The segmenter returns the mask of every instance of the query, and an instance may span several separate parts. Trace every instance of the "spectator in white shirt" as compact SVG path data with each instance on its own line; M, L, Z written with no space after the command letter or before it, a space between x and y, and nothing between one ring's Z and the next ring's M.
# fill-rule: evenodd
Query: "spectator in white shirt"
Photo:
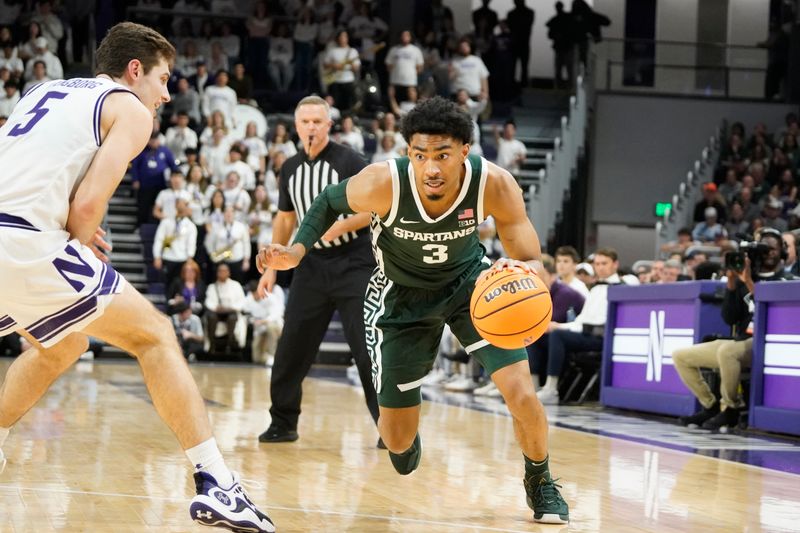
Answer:
M200 104L200 96L196 89L190 85L188 79L181 77L177 83L177 92L173 94L171 104L174 111L174 120L177 120L177 114L183 111L187 113L191 121L194 122L193 127L197 127L201 126Z
M26 94L28 90L34 86L53 79L47 74L46 65L43 61L38 60L33 63L33 77L27 81L23 88L22 94Z
M364 153L364 139L362 133L354 125L352 117L347 115L341 120L341 131L336 136L336 141L341 144L345 145L362 154Z
M64 37L64 30L62 22L57 15L52 12L53 3L49 0L39 0L36 5L36 13L31 17L31 21L39 24L42 35L46 40L50 50L57 51L59 41ZM57 76L54 75L54 79L62 78L63 72Z
M489 71L481 58L471 53L471 45L468 39L463 39L459 42L458 53L451 61L450 68L450 87L451 93L455 95L460 88L466 90L470 97L475 100L487 100L489 95L489 87L488 83Z
M0 116L8 117L16 104L20 98L17 81L9 80L3 87L4 94L0 98Z
M207 63L210 72L218 72L222 70L228 71L229 65L229 58L225 53L221 42L215 39L210 46L210 51Z
M583 309L573 322L565 323L551 322L549 326L547 376L547 381L537 395L543 404L557 404L559 400L558 391L558 382L568 352L583 351L601 351L603 346L603 331L607 318L608 299L607 292L609 285L622 283L617 273L618 260L616 251L610 248L601 248L594 253L593 266L599 281L591 290L585 301Z
M230 145L224 129L220 128L215 128L213 135L212 144L203 144L200 153L200 161L206 172L212 178L212 183L217 184L221 182L224 176L224 168Z
M221 35L219 39L223 47L223 51L227 55L229 59L236 61L240 58L241 42L241 38L232 31L231 23L227 21L223 21L220 27Z
M575 290L585 298L589 296L589 290L585 284L576 276L577 267L580 261L580 257L574 247L570 246L561 246L555 251L556 273L561 281Z
M225 118L222 112L218 110L213 112L208 116L206 116L206 124L201 133L199 139L200 144L204 146L213 142L214 132L217 128L221 128L227 137L229 130L225 122Z
M282 122L277 122L271 139L267 146L269 158L273 158L278 151L283 152L287 157L291 157L297 153L297 149L290 137L286 124Z
M48 40L42 36L33 41L36 47L34 55L28 60L25 70L25 78L30 79L33 74L34 67L36 62L41 61L45 64L47 75L54 79L62 79L64 74L62 64L58 57L48 49Z
M188 166L186 190L190 198L189 205L192 212L191 218L195 225L200 226L205 223L205 218L204 211L207 206L207 197L206 193L209 187L208 182L202 168L199 164L195 163Z
M278 340L282 332L284 324L285 298L283 290L279 285L275 285L267 297L261 297L255 287L249 292L246 298L243 310L253 327L252 352L252 363L271 366Z
M175 69L183 76L187 78L197 75L197 67L198 63L205 60L199 51L197 43L193 39L189 39L184 42L182 54L178 55L175 61ZM202 93L202 87L196 87L197 91Z
M397 125L396 118L393 113L387 113L383 116L382 123L382 128L376 132L376 136L380 145L380 143L382 138L388 135L394 137L394 149L401 155L406 151L407 144L401 132L398 130Z
M180 199L176 202L177 218L165 218L161 220L156 232L153 244L153 267L159 271L163 268L165 287L169 287L172 282L180 273L182 265L188 260L195 256L197 239L197 228L190 218L191 210L188 202L184 199Z
M344 112L349 111L355 103L355 84L356 76L360 69L361 63L358 51L349 46L349 40L347 31L339 31L336 36L336 44L328 48L323 57L323 64L328 74L328 91L333 97L338 107Z
M254 171L243 159L243 149L237 142L229 148L228 163L224 168L223 172L225 176L229 176L234 172L239 178L239 182L245 191L253 191L256 186L256 180Z
M153 208L153 215L158 221L166 218L175 219L178 213L176 204L178 200L191 201L191 196L185 189L185 178L181 171L176 169L170 173L170 187L159 192L156 198Z
M479 115L486 109L488 101L484 100L472 100L466 90L461 89L456 92L456 102L460 108L469 114L472 119L473 129L473 141L470 147L470 154L479 155L483 155L481 143L481 131L478 122Z
M411 32L407 30L400 34L400 44L391 48L386 57L385 61L389 74L389 83L388 96L400 102L406 101L408 97L407 93L409 88L418 88L418 76L424 65L424 60L421 50L412 43Z
M314 52L314 44L319 32L319 24L315 22L310 8L304 7L300 13L294 28L294 80L295 86L301 91L307 91L310 85L312 63Z
M525 146L522 142L515 138L516 132L516 127L513 120L507 120L504 125L502 135L501 135L495 124L494 131L497 148L497 165L506 169L516 178L526 157L527 150Z
M376 163L401 157L401 154L397 152L396 146L395 137L391 135L384 135L380 141L379 149L375 153L372 158L372 163Z
M247 148L247 163L254 172L260 172L262 175L266 170L266 157L269 153L265 142L258 134L256 122L252 121L247 124L245 132L245 138L240 142Z
M195 361L198 355L202 355L205 338L201 319L193 313L191 307L186 303L182 302L176 306L175 311L171 318L175 331L183 353L187 360L191 362Z
M289 36L288 26L284 23L279 23L276 28L276 33L270 40L268 72L271 82L274 88L279 91L284 92L288 91L291 84L294 72L294 67L292 62L294 55L294 42Z
M222 263L217 266L216 273L216 282L210 285L207 291L205 300L207 327L207 340L211 343L221 334L226 336L225 343L222 353L229 356L245 345L246 335L246 321L241 313L245 303L245 295L241 284L230 277L231 271L228 264Z
M249 270L251 250L248 226L235 218L235 212L232 206L226 205L224 213L224 222L220 225L214 225L206 238L205 247L213 263L218 266L224 264L230 268L233 278L240 281L244 279L244 274Z
M225 198L225 205L234 209L237 221L245 222L247 217L247 213L250 207L251 201L250 194L241 186L241 179L237 171L231 171L226 174L226 178L222 188L222 191Z
M234 116L234 110L238 104L236 92L232 88L228 87L228 72L224 70L219 70L216 75L214 84L206 88L202 97L202 107L204 115L208 116L215 111L221 111L228 127L233 126Z
M13 78L19 79L23 75L24 69L24 64L21 58L18 57L17 48L13 45L13 41L3 41L3 49L1 54L0 52L0 69L7 68Z
M188 112L182 110L177 113L176 125L167 129L165 137L165 144L172 152L177 159L183 161L186 159L186 148L197 149L198 145L198 138L196 132L189 127L190 119Z

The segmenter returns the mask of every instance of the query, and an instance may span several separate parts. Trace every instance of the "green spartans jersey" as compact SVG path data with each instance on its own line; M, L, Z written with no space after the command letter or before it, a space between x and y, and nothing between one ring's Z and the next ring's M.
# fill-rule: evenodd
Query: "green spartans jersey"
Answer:
M479 240L477 227L484 220L483 197L488 171L487 162L481 157L470 155L465 161L466 171L460 193L452 206L438 218L431 218L424 209L415 182L414 171L407 156L388 161L392 177L393 195L391 211L382 219L373 213L371 224L373 250L379 268L388 279L402 286L432 289L441 288L456 279L483 259L485 251Z

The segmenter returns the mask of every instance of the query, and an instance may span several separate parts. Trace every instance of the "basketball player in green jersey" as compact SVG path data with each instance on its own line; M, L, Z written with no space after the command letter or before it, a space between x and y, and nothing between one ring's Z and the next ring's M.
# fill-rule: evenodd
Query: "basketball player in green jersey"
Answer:
M527 216L521 190L511 174L482 158L468 155L473 127L469 116L444 98L434 98L419 104L403 118L402 132L408 143L408 157L370 165L350 179L326 188L310 207L291 246L271 245L259 251L258 269L292 269L342 213L371 212L373 249L378 264L365 296L366 333L380 409L379 432L390 453L392 464L401 475L409 474L418 467L423 449L418 431L420 415L422 378L431 370L446 322L467 351L481 363L500 391L513 418L515 433L525 459L524 485L536 522L568 523L569 510L549 472L547 443L548 433L546 414L533 389L525 349L507 350L495 347L481 338L470 321L469 302L477 278L490 268L497 270L515 268L530 271L539 267L540 246L537 234ZM477 226L489 215L494 218L498 234L510 259L501 259L492 266L478 238ZM270 289L265 275L258 290Z

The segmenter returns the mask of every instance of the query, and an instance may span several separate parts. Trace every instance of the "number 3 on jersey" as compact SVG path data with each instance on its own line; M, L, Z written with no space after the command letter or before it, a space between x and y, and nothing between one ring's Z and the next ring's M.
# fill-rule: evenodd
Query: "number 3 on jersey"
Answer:
M57 99L62 99L66 97L67 93L55 91L48 91L26 115L33 115L31 119L25 124L16 124L7 135L12 136L18 136L23 135L31 130L35 124L45 116L50 109L43 107L48 99L54 98Z
M431 255L423 255L423 261L427 264L436 264L445 262L448 258L448 247L444 245L428 244L421 247L427 252L431 252Z

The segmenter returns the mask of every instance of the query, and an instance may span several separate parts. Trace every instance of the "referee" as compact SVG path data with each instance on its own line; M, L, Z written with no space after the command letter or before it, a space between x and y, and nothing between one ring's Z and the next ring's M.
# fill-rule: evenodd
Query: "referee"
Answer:
M259 442L290 442L298 439L297 426L301 408L302 384L316 356L334 311L339 311L346 337L359 372L367 406L376 424L379 413L376 395L372 383L371 364L366 347L363 314L363 302L368 282L375 265L369 235L369 215L361 214L340 219L333 225L294 272L285 311L285 325L276 349L271 377L271 425L259 437ZM328 104L319 96L307 96L299 102L295 111L295 127L305 149L284 162L280 172L278 212L273 221L273 243L287 245L296 226L302 219L313 201L327 185L335 184L358 173L366 164L360 155L351 149L329 140L331 123ZM259 288L266 286L269 292L275 284L276 272L268 269L262 277Z

